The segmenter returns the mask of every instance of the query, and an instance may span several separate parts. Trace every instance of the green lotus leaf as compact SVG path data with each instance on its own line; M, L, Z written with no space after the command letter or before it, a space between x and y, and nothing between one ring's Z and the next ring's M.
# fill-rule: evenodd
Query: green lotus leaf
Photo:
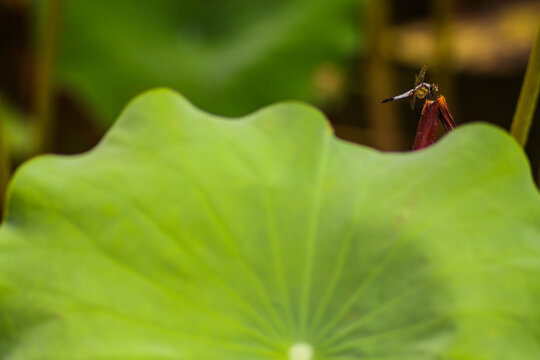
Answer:
M336 139L321 112L300 103L285 103L269 107L241 119L225 119L202 112L174 92L160 88L134 99L98 147L81 156L41 156L22 166L10 186L6 220L0 229L0 359L201 359L376 360L502 359L538 360L540 350L540 198L532 182L526 160L516 143L502 131L487 125L462 126L427 150L410 153L382 153Z
M265 105L284 99L320 100L317 82L318 75L338 76L344 60L359 50L357 21L359 4L357 0L263 0L207 1L161 0L134 2L130 0L94 0L90 1L67 1L63 3L61 22L57 73L60 84L82 99L105 125L111 124L127 101L138 93L152 87L164 85L181 91L195 103L209 111L229 116L243 115Z

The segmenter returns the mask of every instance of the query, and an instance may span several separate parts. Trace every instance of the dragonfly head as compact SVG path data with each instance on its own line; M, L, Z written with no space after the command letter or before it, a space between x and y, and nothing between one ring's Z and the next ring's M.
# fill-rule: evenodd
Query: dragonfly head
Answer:
M431 100L436 100L439 96L439 88L437 84L431 84L430 87L429 96Z

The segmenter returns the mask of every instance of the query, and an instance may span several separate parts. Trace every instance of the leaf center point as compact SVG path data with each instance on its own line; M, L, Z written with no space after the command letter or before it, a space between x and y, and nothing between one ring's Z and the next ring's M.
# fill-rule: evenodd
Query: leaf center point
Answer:
M313 356L313 350L311 345L306 343L294 343L289 349L289 360L311 360Z

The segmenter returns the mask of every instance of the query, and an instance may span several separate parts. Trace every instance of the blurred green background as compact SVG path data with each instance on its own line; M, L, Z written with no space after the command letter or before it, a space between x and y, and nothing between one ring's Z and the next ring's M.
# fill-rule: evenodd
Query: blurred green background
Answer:
M288 0L179 1L77 0L0 0L0 88L3 147L8 150L11 170L36 153L50 152L71 154L87 150L96 144L130 99L150 87L167 86L180 92L203 110L225 116L240 116L277 101L293 99L307 101L319 107L327 114L339 137L383 150L403 151L411 149L421 107L411 111L406 101L380 104L379 100L401 93L412 87L415 74L425 62L430 65L426 80L438 83L458 124L483 120L509 129L540 16L540 1L485 0L472 2L443 0L432 1ZM536 175L540 161L540 124L538 110L526 150Z

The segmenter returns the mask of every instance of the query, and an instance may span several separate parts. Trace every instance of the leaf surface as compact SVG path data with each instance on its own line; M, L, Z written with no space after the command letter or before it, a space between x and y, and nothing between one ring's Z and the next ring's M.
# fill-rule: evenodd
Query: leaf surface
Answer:
M487 125L462 126L431 148L413 153L381 153L336 139L321 112L300 103L280 103L239 119L224 119L202 112L172 91L161 89L146 93L132 101L99 146L82 156L43 156L21 166L10 187L7 219L0 229L0 359L290 359L379 359L513 359L539 359L540 198L532 183L525 157L514 141L502 131Z

